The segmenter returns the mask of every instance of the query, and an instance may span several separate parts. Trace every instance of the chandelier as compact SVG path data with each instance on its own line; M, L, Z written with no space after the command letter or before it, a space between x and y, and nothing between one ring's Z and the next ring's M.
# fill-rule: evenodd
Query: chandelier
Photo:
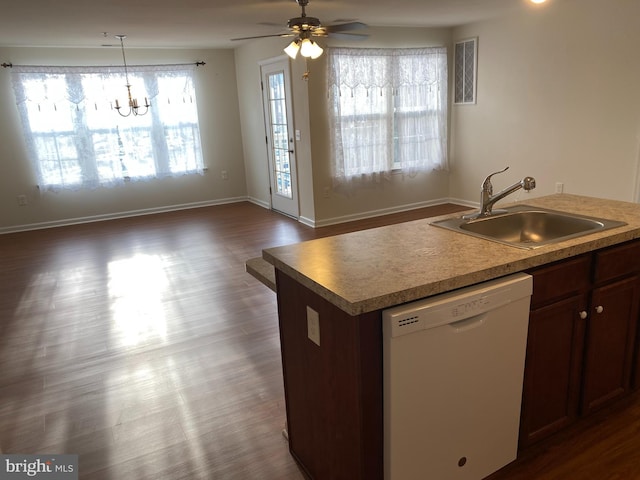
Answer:
M123 60L124 66L126 83L128 102L128 110L125 110L126 114L122 112L123 107L119 103L118 99L115 100L115 107L119 114L124 117L127 117L132 114L135 116L140 116L144 115L148 112L151 105L148 101L147 97L144 98L144 105L140 106L137 98L133 98L131 92L131 85L128 76L128 72L123 41L126 37L126 35L115 35L115 38L120 39ZM144 106L144 110L140 109Z

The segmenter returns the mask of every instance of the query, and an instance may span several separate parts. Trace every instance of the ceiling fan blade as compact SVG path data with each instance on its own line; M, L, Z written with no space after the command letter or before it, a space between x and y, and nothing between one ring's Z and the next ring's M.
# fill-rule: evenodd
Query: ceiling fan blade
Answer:
M369 26L361 22L349 22L347 23L338 24L334 25L331 25L324 27L328 33L349 31L356 30L365 29Z
M253 36L247 37L235 38L229 39L232 41L237 41L255 39L263 38L276 37L287 37L294 36L294 34L292 33L283 33L279 34L273 34L267 35Z

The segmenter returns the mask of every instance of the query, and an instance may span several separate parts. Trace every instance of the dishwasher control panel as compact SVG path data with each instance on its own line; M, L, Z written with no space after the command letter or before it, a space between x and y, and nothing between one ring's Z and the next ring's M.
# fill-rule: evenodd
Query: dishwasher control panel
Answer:
M485 282L481 284L463 288L450 292L389 309L384 311L385 323L390 323L384 328L391 328L391 337L394 337L469 319L509 303L515 298L531 295L532 289L532 282L531 277L525 274L515 274L508 277ZM529 277L529 281L522 281L523 277Z

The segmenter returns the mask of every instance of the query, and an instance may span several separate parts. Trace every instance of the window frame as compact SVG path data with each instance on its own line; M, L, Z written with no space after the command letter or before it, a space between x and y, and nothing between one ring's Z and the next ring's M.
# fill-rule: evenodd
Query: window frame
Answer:
M146 115L123 117L114 108L115 98L120 97L120 105L127 105L124 71L116 67L13 67L12 80L28 152L40 189L53 191L65 189L76 190L109 187L133 181L147 181L160 178L205 173L200 136L193 69L191 65L156 66L133 67L129 69L129 81L139 90L133 90L136 96L150 98L152 105ZM46 83L52 79L64 82L54 91L48 91ZM163 92L176 82L184 88L179 92ZM62 138L68 138L67 152L60 152L59 144ZM175 112L183 113L181 121L174 121ZM34 115L45 115L44 119L34 123ZM175 160L183 157L187 158L182 166ZM182 151L176 156L176 145L181 145ZM30 126L36 123L41 123L37 129ZM184 102L186 106L178 105L174 102ZM74 170L79 171L74 175L67 174ZM54 155L46 159L53 150ZM39 88L32 86L39 82ZM171 106L172 96L175 107Z
M385 177L392 173L402 172L413 173L417 170L427 170L422 164L429 164L433 160L425 159L418 161L402 162L401 147L408 144L409 135L402 137L398 125L406 123L413 118L428 122L440 122L438 128L423 128L415 137L422 136L422 141L418 144L423 145L436 141L443 144L438 147L443 151L442 157L436 162L446 169L448 117L448 73L448 56L445 46L421 49L353 49L331 48L327 63L329 82L329 111L331 143L334 155L333 162L339 163L338 157L347 158L346 151L359 149L364 145L344 146L343 137L348 128L338 133L337 129L349 124L354 128L358 123L368 125L369 128L375 128L374 122L378 120L390 126L385 138L392 138L392 145L390 157L383 161L379 173L374 169L362 174L354 174L357 168L350 169L349 160L344 159L342 165L335 165L332 174L335 183L348 182L354 177L380 174ZM342 73L340 65L334 65L343 50L355 57L360 50L365 55L372 51L383 52L385 62L392 62L389 75L395 82L396 72L404 54L408 57L425 52L422 62L431 66L435 64L444 71L433 75L439 79L435 85L437 91L419 92L420 98L425 100L424 108L419 110L407 109L408 99L401 100L398 96L403 94L404 84L391 82L385 89L384 93L387 97L386 106L383 113L375 112L369 114L356 111L358 107L352 112L345 112L342 97L345 93L337 77ZM357 89L366 84L367 79L359 77L355 82L363 82L349 87L352 97ZM424 84L408 84L412 88L425 88ZM444 136L431 134L433 132L444 132ZM378 76L379 72L374 72L371 76ZM358 100L353 100L351 106L356 104ZM440 89L444 89L444 96L441 95ZM429 55L439 55L435 59ZM356 76L351 71L352 79ZM384 94L381 86L380 95ZM375 87L367 85L367 89ZM332 54L337 51L337 56Z

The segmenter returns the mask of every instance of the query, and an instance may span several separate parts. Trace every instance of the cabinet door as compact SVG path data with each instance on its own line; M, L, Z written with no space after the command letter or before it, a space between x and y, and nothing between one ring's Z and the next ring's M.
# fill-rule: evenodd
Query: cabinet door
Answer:
M593 289L591 305L588 321L584 373L583 412L588 413L623 395L629 390L638 311L638 276Z
M585 320L580 317L586 307L586 296L581 294L532 311L530 315L523 393L520 436L520 449L565 427L577 418L579 408L581 367L584 339L584 328Z

